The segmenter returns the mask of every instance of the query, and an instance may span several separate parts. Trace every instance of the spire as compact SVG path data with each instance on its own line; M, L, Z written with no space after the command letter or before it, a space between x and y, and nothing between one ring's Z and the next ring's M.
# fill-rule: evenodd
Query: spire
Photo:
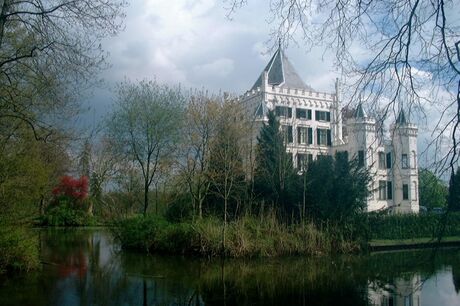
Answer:
M396 120L396 124L402 125L407 124L407 119L406 121L405 113L403 109L400 110L402 111L400 111L398 116Z
M367 115L362 106L362 105L361 101L360 101L354 113L354 117L356 118L363 119L363 118L367 118Z
M262 72L257 80L252 87L251 90L255 90L259 87L262 87L263 76L264 72L267 72L269 85L276 85L282 87L302 89L310 91L314 91L311 87L305 84L296 71L288 59L285 55L282 49L281 42L280 38L278 48Z

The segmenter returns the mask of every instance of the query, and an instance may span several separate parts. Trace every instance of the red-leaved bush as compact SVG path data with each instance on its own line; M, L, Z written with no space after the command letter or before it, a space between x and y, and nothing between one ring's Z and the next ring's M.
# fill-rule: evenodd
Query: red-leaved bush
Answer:
M60 178L60 183L54 188L53 188L52 192L55 197L64 196L70 197L75 200L84 200L88 195L89 185L89 181L87 176L83 176L79 179L74 178L70 176L64 176Z

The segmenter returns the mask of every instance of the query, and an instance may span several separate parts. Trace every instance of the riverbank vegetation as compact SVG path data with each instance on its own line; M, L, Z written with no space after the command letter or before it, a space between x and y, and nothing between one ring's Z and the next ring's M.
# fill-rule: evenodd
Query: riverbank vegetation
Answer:
M245 216L228 222L225 229L223 221L215 217L209 217L194 221L186 221L178 223L172 223L164 219L152 215L136 217L119 221L111 229L114 235L124 248L154 253L181 254L204 256L251 257L265 257L303 255L316 255L340 252L346 253L359 251L360 247L359 242L351 237L352 233L341 232L334 226L324 226L320 229L312 222L305 222L287 225L278 221L274 214L260 218ZM225 243L222 237L225 232Z

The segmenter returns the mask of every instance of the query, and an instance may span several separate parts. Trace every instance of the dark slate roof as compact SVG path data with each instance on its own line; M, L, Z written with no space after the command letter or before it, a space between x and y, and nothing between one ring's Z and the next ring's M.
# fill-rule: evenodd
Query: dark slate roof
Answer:
M252 87L251 90L254 90L262 86L262 78L265 71L269 72L268 73L268 84L273 85L277 85L283 87L291 88L304 89L310 91L314 91L311 87L305 84L296 71L285 55L280 46L279 47L257 80Z
M357 118L366 118L367 116L367 115L362 106L362 104L360 101L354 113L354 117Z
M405 115L404 109L403 111L402 108L396 120L396 123L402 125L402 124L406 124L407 122Z
M255 112L255 117L258 118L264 118L268 112L268 108L267 108L266 104L267 103L261 102L257 108Z

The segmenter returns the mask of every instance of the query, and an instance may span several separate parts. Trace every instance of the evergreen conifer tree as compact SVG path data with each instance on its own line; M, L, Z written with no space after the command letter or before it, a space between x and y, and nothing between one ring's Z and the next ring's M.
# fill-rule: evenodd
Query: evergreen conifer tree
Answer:
M449 184L448 204L449 210L454 211L459 211L460 209L460 169L459 167L455 173L456 174L452 174Z
M280 130L280 125L273 111L268 111L268 123L263 126L257 139L258 143L256 149L256 164L254 176L254 188L257 196L267 202L272 204L281 217L289 217L294 213L299 213L297 206L298 202L296 189L301 190L301 187L295 188L301 182L293 167L292 156L286 150L283 134Z

